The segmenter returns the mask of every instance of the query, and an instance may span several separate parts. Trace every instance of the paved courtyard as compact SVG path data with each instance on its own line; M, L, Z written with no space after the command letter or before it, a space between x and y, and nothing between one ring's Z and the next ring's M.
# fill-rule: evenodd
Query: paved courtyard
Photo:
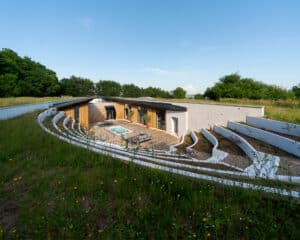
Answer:
M129 122L125 120L111 120L108 121L96 123L89 129L89 134L102 141L119 145L124 146L126 145L126 140L125 142L124 137L126 138L135 136L141 133L146 133L151 135L152 139L148 141L141 143L138 147L163 150L167 150L171 145L178 144L179 138L173 135L169 134L164 131L156 129L148 128L140 124L134 123ZM112 126L121 126L131 131L122 135L118 135L111 132L108 128ZM128 145L131 146L138 146L136 145Z

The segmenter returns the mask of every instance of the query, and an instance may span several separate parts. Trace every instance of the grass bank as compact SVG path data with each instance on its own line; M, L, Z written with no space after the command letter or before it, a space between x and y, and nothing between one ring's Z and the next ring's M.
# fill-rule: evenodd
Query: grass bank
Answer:
M62 100L70 98L72 98L68 96L64 96L66 97L40 97L16 97L0 98L0 107L12 106L17 105L34 103L38 103L45 102Z
M125 239L276 239L300 239L300 206L294 202L281 199L276 196L267 196L258 191L244 190L187 178L129 164L64 143L42 131L36 122L36 114L29 114L7 121L0 121L0 166L1 170L0 181L0 238L17 239Z
M232 99L226 98L219 101L206 100L202 99L197 100L195 99L169 99L170 101L179 102L188 102L218 104L236 104L256 106L265 106L265 117L272 119L300 124L300 100L262 100L240 99Z

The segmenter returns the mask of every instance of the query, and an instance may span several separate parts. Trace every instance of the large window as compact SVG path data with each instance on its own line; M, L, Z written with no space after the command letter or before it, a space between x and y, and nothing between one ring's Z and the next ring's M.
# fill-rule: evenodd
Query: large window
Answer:
M79 106L77 105L75 106L74 107L74 117L76 122L80 121L79 120Z
M142 107L141 106L138 110L138 122L142 124L146 125L146 121L147 109Z
M106 118L107 120L112 119L116 119L116 112L114 106L109 106L105 107L106 110L106 115L107 113Z
M124 118L128 120L131 120L130 117L131 106L127 105L125 105L124 108Z
M158 128L164 130L166 129L165 122L165 112L163 111L157 111L156 114L157 117L155 118L157 119L156 126Z

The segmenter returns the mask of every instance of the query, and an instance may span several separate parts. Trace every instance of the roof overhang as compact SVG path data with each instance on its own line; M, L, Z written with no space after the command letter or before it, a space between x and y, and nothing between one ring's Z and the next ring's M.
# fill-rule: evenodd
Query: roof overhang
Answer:
M75 100L64 103L58 104L53 106L57 108L57 110L63 110L67 108L72 107L76 105L82 105L87 103L96 98L97 98L97 96L94 96L90 97L84 97L76 98Z
M156 101L148 101L135 99L129 98L110 97L109 97L105 96L100 98L104 99L103 100L115 102L126 103L124 104L143 106L141 107L146 107L155 109L164 110L174 111L183 112L187 111L187 108L182 106L180 106L173 104L164 102Z

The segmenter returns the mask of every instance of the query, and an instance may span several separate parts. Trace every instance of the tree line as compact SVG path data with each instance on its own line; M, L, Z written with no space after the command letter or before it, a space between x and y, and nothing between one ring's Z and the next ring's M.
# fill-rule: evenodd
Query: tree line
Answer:
M89 79L80 77L72 76L69 78L64 78L59 81L55 72L47 68L43 65L30 59L29 57L20 57L17 53L10 49L2 49L0 52L0 97L34 96L36 97L53 96L65 95L76 96L89 96L93 95L108 96L139 97L146 96L160 98L184 98L186 95L186 91L182 88L178 87L173 91L169 92L160 88L152 87L142 88L132 84L126 84L122 85L116 81L108 80L100 80L99 82L95 83Z
M57 96L61 95L80 96L89 96L96 95L105 96L142 97L144 96L156 98L186 98L186 91L179 86L172 91L168 91L155 87L142 88L133 84L121 84L112 80L101 80L95 83L89 79L75 76L58 80L55 72L47 68L43 65L30 59L29 57L20 57L17 53L10 49L2 49L0 52L0 97L31 96L41 97L46 96ZM215 100L222 98L238 98L261 99L283 99L300 98L300 84L288 90L276 86L263 83L250 78L243 78L237 74L231 74L223 77L211 88L207 88L204 94L198 94L194 95L195 99L207 98Z
M152 87L142 88L133 84L121 84L115 81L111 80L100 80L95 84L91 80L74 76L69 77L71 78L65 78L61 80L61 90L64 95L79 96L87 96L96 95L103 96L126 97L131 97L133 98L146 96L156 98L185 98L186 92L182 87L178 87L173 91L169 92L164 90L160 88Z
M221 98L236 98L259 99L270 99L274 100L283 99L287 99L300 98L300 83L298 86L294 86L291 90L284 89L279 87L275 85L269 85L262 82L256 81L250 78L242 78L239 74L235 73L233 74L227 75L223 77L211 88L207 88L203 96L214 100L218 100Z

